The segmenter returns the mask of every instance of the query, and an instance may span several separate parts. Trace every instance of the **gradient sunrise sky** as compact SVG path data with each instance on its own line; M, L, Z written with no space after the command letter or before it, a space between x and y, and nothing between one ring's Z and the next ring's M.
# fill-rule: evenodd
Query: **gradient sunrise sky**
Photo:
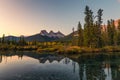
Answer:
M13 35L17 36L24 35L30 35L35 34L40 32L40 30L44 30L44 29L48 31L52 30L57 32L59 30L65 34L68 34L73 31L72 30L73 27L77 28L78 21L81 21L82 24L84 24L84 10L86 5L88 5L95 13L94 12L95 16L97 11L100 7L101 8L104 10L103 20L104 18L104 23L106 23L106 20L111 19L119 19L120 17L120 0L0 0L0 36L4 35L2 34L9 35Z

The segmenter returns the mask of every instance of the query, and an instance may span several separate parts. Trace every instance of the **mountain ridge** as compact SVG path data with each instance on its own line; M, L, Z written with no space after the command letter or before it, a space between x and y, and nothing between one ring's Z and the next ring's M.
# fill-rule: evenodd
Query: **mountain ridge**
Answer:
M55 32L51 30L49 33L45 30L41 30L40 35L46 36L50 37L59 38L65 37L65 35L59 31L57 32Z
M40 42L49 41L54 41L64 37L66 36L61 32L60 31L56 32L55 32L51 30L49 33L45 30L41 30L40 33L35 34L28 36L23 36L26 41L42 41ZM6 40L13 41L11 40L19 41L20 39L20 37L15 36L11 35L10 36L6 36L5 39Z

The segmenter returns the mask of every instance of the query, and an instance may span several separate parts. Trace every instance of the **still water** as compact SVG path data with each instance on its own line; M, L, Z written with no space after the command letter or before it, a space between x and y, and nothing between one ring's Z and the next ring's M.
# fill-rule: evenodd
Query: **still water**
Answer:
M11 52L9 53L0 53L0 80L120 80L120 56L119 54L109 55L102 55L104 54L98 55L83 55L75 57L75 58L71 56L64 57L59 55L44 54L40 54L33 52Z

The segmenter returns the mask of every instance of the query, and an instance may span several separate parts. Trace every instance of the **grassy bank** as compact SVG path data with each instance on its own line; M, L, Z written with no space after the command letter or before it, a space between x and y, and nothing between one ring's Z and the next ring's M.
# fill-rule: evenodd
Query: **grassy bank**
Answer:
M74 52L81 53L95 53L108 52L120 52L120 47L110 46L105 46L107 47L99 48L90 48L86 47L78 48L74 48L70 49ZM69 52L70 52L70 51L69 50Z
M10 51L8 50L13 51L33 51L42 52L40 53L45 52L52 52L62 54L75 54L90 53L94 53L109 52L120 52L120 46L108 46L101 48L91 48L85 47L71 46L56 45L52 46L43 46L45 47L41 46L34 46L36 45L28 46L29 45L24 46L10 45L0 45L0 51Z
M45 48L41 49L43 48L38 48L37 51L40 52L45 52L43 51L48 52L55 52L61 54L76 54L89 53L95 53L108 52L120 52L120 46L108 46L101 48L91 48L85 47L71 46L57 46L55 47Z

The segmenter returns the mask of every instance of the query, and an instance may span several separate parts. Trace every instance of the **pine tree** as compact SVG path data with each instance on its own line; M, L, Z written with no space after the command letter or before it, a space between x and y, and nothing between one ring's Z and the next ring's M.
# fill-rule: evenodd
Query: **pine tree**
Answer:
M88 6L86 6L85 11L85 19L84 32L84 45L88 47L96 47L96 34L95 33L96 29L96 25L94 23L93 14L92 10L90 10Z
M118 21L117 32L117 45L120 45L120 20Z
M111 25L109 19L107 22L107 30L109 42L109 45L111 45L112 41L111 33L112 31Z
M5 34L3 34L2 39L2 43L5 43Z
M108 33L104 31L104 32L101 33L102 45L103 46L108 46L109 42Z
M96 32L97 36L97 47L102 47L102 43L101 32L101 25L103 21L102 22L102 18L103 12L102 14L103 10L101 9L99 9L97 13L97 29L96 30L97 34Z
M72 36L72 46L75 46L75 31L73 26L72 31L73 31Z
M117 41L116 43L117 37L117 33L114 20L111 19L111 23L112 31L113 41L112 45L117 45Z
M91 27L93 26L93 20L92 16L93 12L90 10L88 6L86 6L84 14L85 14L85 19L84 32L84 45L90 47L91 47L91 43L92 45L91 40L92 36L91 29L92 31Z
M120 31L120 19L118 22L118 26L117 27L118 31Z
M90 35L89 33L90 41L89 40L91 48L94 44L95 46L94 42L95 38L94 40L95 36L95 33L94 35L95 32L94 33L95 30L95 26L93 22L94 22L93 19L93 13L91 9L89 13L90 13L90 22L89 29Z
M114 45L114 41L115 29L114 20L109 21L108 19L107 28L108 35L109 41L109 45Z
M89 32L89 28L88 30L89 26L89 8L90 7L86 6L84 14L86 15L85 18L84 31L84 45L87 46L89 45L89 34L88 36Z
M83 46L83 31L80 21L78 24L78 46Z
M24 38L24 36L20 36L19 44L22 46L23 46L27 43L26 42Z

